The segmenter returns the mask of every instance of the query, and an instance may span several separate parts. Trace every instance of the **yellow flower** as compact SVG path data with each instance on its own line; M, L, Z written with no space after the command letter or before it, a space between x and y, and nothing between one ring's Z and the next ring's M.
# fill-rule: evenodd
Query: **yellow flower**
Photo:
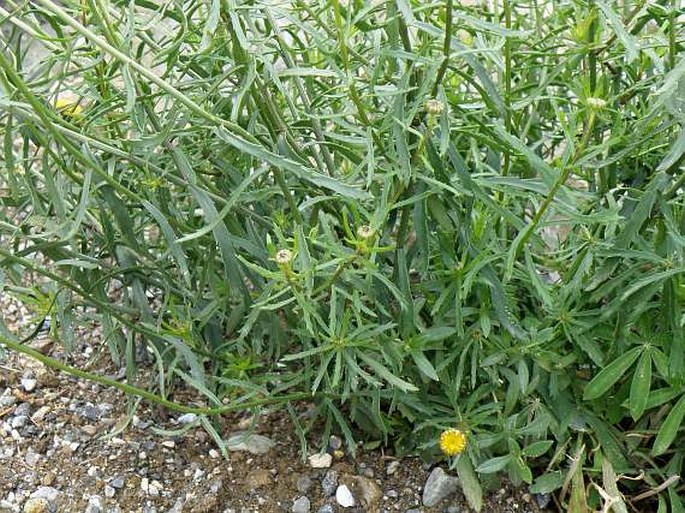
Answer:
M60 97L56 99L54 107L62 114L68 117L74 118L78 118L83 113L83 109L75 99L64 97Z
M457 429L449 429L441 433L439 445L442 452L448 456L454 456L463 452L466 446L467 440L466 434Z

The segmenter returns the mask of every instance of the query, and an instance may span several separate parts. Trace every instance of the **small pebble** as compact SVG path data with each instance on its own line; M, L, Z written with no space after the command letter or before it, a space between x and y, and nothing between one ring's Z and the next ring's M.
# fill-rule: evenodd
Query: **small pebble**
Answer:
M297 481L296 486L299 492L301 493L305 493L311 488L312 484L312 479L307 476L301 476Z
M36 388L37 384L37 380L32 378L22 378L21 381L22 388L28 393L29 393L33 392Z
M116 492L115 488L109 485L106 485L104 489L104 493L107 498L113 498Z
M114 488L119 489L123 488L124 484L125 484L125 480L124 478L120 476L116 476L111 480L110 485Z
M311 506L310 500L306 496L302 496L295 500L291 509L292 513L309 513Z
M217 459L220 457L220 453L216 450L215 449L211 449L209 452L209 456L213 459Z
M318 513L335 513L335 509L334 509L333 505L329 504L324 504L326 505L321 506L317 512Z
M332 461L332 456L327 453L317 453L309 456L308 460L311 467L316 469L327 468L331 467Z
M86 508L85 513L102 513L104 510L104 503L102 498L98 495L94 495L89 498L87 507Z
M175 448L175 442L172 440L166 440L162 442L161 445L167 448Z
M386 473L388 476L392 475L396 473L400 466L400 462L397 460L393 460L388 464L386 469Z
M338 484L338 475L337 471L333 470L328 470L324 476L321 482L322 489L324 496L328 497L332 496L335 492Z
M197 415L193 413L187 413L183 415L182 415L177 419L177 423L182 424L182 425L189 424L193 422L197 419Z
M12 418L10 424L12 428L17 429L23 428L26 424L28 420L28 417L23 415L19 415Z
M354 507L356 503L355 499L350 490L345 484L338 486L336 493L336 502L343 507L346 508Z
M341 449L342 445L342 441L341 438L335 435L331 435L329 439L329 448L332 450L337 450Z

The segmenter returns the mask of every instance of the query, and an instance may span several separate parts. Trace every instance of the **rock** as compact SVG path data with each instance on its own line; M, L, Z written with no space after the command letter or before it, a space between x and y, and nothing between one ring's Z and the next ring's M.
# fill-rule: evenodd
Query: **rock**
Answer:
M37 423L43 421L48 413L52 410L47 406L43 406L37 410L31 417L32 421Z
M26 452L24 457L24 461L29 467L33 467L37 465L40 461L41 455L37 453L30 447Z
M391 489L386 492L386 496L389 498L395 499L398 498L399 494L396 490L392 489Z
M192 423L197 419L197 415L193 413L187 413L183 415L182 415L177 419L177 423L184 425Z
M342 446L342 442L341 438L335 435L331 435L329 439L329 448L332 450L340 450Z
M537 493L539 494L534 494L535 501L537 504L541 509L545 509L549 504L551 500L551 495L548 493Z
M300 493L305 493L311 488L312 484L312 479L307 476L302 476L297 479L296 486L297 488Z
M349 480L356 497L360 498L362 505L368 510L374 508L380 500L382 496L381 488L371 479L359 476L352 476Z
M256 455L268 453L275 445L273 441L267 437L260 435L241 432L233 435L227 440L226 445L229 451L245 451Z
M356 503L355 499L350 490L345 484L338 486L336 493L336 502L343 507L346 508L355 507Z
M308 460L311 467L317 469L326 468L330 468L332 461L332 456L327 453L317 453L309 456Z
M295 500L291 509L292 513L309 513L311 506L310 500L306 496L302 496Z
M21 381L21 385L24 390L28 393L29 393L33 392L36 388L37 384L38 383L36 379L30 378L22 378Z
M91 404L87 404L80 412L80 415L84 418L90 421L95 422L99 420L101 413L98 408Z
M104 493L107 498L111 498L115 496L116 490L115 488L109 485L106 485L104 488Z
M338 485L338 475L337 471L333 470L328 470L324 476L321 482L322 489L324 496L328 497L332 496L335 492Z
M162 441L161 445L164 447L171 449L175 448L176 445L174 441L172 440L164 440L166 441Z
M86 506L85 513L104 513L104 503L102 498L98 495L94 495L89 498L87 508Z
M424 487L422 501L424 506L428 507L432 507L457 490L459 482L458 478L450 476L444 472L443 468L436 467L429 476Z
M386 472L387 475L390 476L396 473L400 466L400 462L397 460L393 460L387 465Z
M45 499L41 498L37 498L35 499L28 499L24 505L23 510L24 513L51 513L49 502Z
M317 512L318 513L335 513L334 507L330 504L326 504L322 506L321 506Z
M12 420L10 421L10 425L14 429L20 429L24 427L28 421L30 419L25 415L19 415L16 417L12 417Z
M122 489L125 483L125 479L121 476L116 476L111 480L109 485L116 489Z
M220 453L215 449L210 449L209 453L210 458L214 459L218 459L220 457Z
M58 506L57 504L60 493L57 489L47 486L41 486L34 491L24 505L23 509L24 513L51 513L58 510Z
M31 411L31 406L28 402L23 402L18 405L15 409L13 413L14 416L29 416Z
M271 474L267 470L263 469L256 469L250 472L249 472L245 479L245 483L252 489L255 489L267 486L272 482Z
M461 507L454 505L450 506L448 506L445 511L445 513L461 513L462 511Z
M421 511L420 510L416 508L411 508L413 509L406 510L406 513L421 513Z

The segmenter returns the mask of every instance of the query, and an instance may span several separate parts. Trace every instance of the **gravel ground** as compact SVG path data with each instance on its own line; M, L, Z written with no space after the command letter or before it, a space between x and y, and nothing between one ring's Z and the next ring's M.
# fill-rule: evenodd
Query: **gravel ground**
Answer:
M457 481L439 466L431 466L412 458L397 459L379 450L366 452L360 449L354 459L336 450L342 441L332 436L328 453L301 458L299 441L286 414L266 411L255 423L246 413L221 417L219 430L231 449L225 459L203 428L193 426L193 415L177 415L143 403L137 405L118 391L55 372L30 358L8 352L0 364L0 511L27 512L213 512L236 513L261 512L328 513L340 512L469 513ZM44 333L30 343L42 352L95 373L123 378L123 374L112 366L99 340L97 327L82 336L73 352L68 355ZM550 501L548 497L533 497L524 490L503 486L486 497L485 512L537 513L544 510L538 504ZM21 305L0 294L0 310L8 327L16 332L30 313ZM176 431L187 430L174 436L160 434L158 430ZM240 437L254 423L256 427L251 434ZM183 401L182 390L174 398ZM143 367L140 375L150 375ZM306 404L300 410L306 415Z

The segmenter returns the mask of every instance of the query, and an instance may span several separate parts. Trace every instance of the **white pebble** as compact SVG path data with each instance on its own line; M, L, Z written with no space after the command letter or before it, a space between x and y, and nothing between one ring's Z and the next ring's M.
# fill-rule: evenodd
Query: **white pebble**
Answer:
M32 378L25 378L21 379L21 384L25 391L29 393L32 392L36 389L37 384L37 380Z
M355 499L351 492L347 486L343 484L338 487L336 491L336 500L338 504L345 508L354 507L356 503Z
M308 459L310 466L313 468L329 468L332 463L332 456L327 453L319 453L311 455Z

